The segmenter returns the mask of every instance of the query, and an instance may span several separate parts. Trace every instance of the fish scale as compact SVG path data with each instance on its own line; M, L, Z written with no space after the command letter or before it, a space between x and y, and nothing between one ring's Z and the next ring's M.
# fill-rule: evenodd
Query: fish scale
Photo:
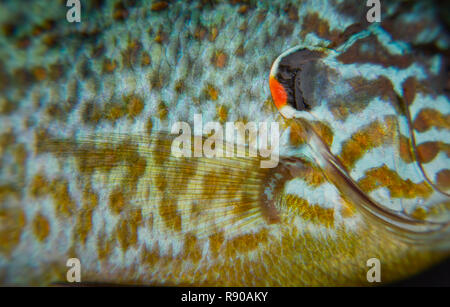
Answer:
M1 4L0 21L5 34L0 39L0 90L0 282L7 284L48 284L66 281L67 258L80 258L83 282L159 285L285 285L366 285L367 259L380 258L384 282L405 278L448 256L447 248L405 240L377 217L366 215L352 185L342 184L342 173L330 171L312 142L316 139L338 159L361 190L381 206L426 222L448 222L447 173L448 96L439 85L446 60L443 51L430 56L415 51L414 47L431 42L445 50L449 40L432 7L419 3L411 9L395 3L382 5L385 23L370 26L364 21L366 7L355 5L357 13L333 1L286 2L281 1L237 3L171 2L166 6L142 1L109 1L83 7L81 24L66 23L64 2L48 7L38 0L28 4L27 10L10 1ZM169 153L174 136L167 135L175 121L193 122L194 114L201 114L203 121L279 122L281 128L280 163L275 169L260 169L261 157L227 158L175 158ZM324 59L325 70L310 77L317 97L310 113L301 113L305 121L283 119L273 104L269 87L269 72L273 61L284 51L297 45L325 50L332 55ZM408 27L412 13L428 22L406 40L391 25L398 21ZM398 99L409 106L411 124L402 112ZM373 56L371 42L382 52ZM23 23L13 21L21 16Z

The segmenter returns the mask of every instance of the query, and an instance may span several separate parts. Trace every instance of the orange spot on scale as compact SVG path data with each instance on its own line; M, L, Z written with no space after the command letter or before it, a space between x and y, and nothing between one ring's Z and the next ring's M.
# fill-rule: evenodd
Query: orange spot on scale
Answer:
M270 76L269 83L270 88L272 96L275 106L279 109L280 109L287 104L287 94L283 86L272 76Z

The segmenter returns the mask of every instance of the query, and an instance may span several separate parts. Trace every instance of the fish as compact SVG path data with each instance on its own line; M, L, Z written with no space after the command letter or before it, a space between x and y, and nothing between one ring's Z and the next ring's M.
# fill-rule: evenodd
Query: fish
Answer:
M113 0L92 1L81 8L81 23L67 22L65 0L50 7L43 1L28 2L26 9L12 0L0 3L0 24L4 35L0 39L0 284L5 285L69 285L70 259L79 259L81 282L91 284L169 286L314 286L375 285L368 280L371 259L379 259L382 284L404 279L449 257L449 190L448 149L449 132L448 51L449 37L437 3L427 1L382 3L381 23L369 23L366 18L368 7L356 1L227 1L157 1ZM238 131L243 142L218 138L202 131L187 137L191 144L230 145L230 156L195 156L196 146L187 148L187 156L173 155L173 145L180 133L172 133L174 125L181 122L193 127L196 113L207 123L275 123L279 126L278 163L273 167L261 167L265 157L249 155L256 136ZM283 65L291 70L281 76Z

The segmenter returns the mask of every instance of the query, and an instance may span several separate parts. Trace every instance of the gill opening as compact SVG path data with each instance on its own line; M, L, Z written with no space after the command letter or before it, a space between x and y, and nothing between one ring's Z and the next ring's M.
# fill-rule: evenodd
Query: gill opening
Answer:
M450 194L443 191L435 184L432 181L424 169L419 157L417 148L416 143L414 130L412 122L411 114L408 106L404 100L398 95L397 94L397 98L402 105L405 112L405 115L407 119L408 125L409 134L410 134L411 145L413 153L413 157L415 162L419 168L427 183L434 189L438 192L450 198Z
M416 219L401 212L390 209L380 204L365 193L351 177L339 159L331 153L328 147L314 129L307 121L298 118L296 119L303 127L308 146L312 149L316 162L320 165L328 179L335 185L342 194L350 198L355 205L363 215L384 225L387 230L405 241L416 244L425 245L425 244L439 246L448 245L450 240L450 221L442 222L438 222Z

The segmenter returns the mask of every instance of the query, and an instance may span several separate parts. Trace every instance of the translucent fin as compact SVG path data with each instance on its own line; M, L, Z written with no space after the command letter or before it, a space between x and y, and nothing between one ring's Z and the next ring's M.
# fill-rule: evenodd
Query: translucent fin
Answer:
M246 157L237 157L238 151L249 151L245 147L235 148L234 157L192 157L176 157L170 152L174 136L166 133L159 133L151 136L137 135L132 136L115 134L105 135L93 135L71 140L50 139L39 145L41 150L51 152L59 156L74 157L79 172L93 179L97 173L107 174L107 185L114 187L109 200L114 213L114 194L123 203L118 210L122 214L138 210L143 216L151 219L153 229L170 230L173 235L182 235L186 233L194 233L198 238L208 236L218 231L224 231L229 235L236 233L244 233L264 226L276 220L276 212L270 207L270 202L263 192L266 187L266 182L274 171L260 167L260 158ZM205 140L192 137L192 143Z

